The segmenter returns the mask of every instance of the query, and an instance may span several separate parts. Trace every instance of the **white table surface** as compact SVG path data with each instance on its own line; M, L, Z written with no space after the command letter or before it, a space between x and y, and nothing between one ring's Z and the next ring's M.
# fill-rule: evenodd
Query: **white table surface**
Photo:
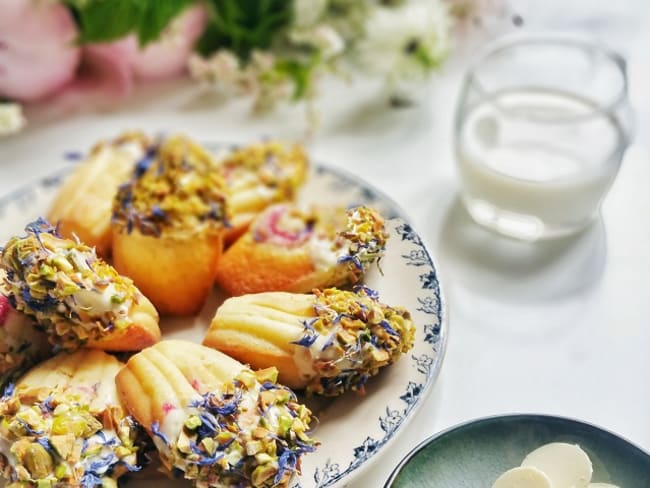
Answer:
M563 415L592 422L614 431L650 451L650 88L650 2L631 1L513 2L525 20L524 29L553 28L591 33L621 51L629 61L631 99L637 115L636 139L625 156L621 171L604 204L601 221L576 237L540 244L524 244L496 236L473 224L458 201L458 180L452 156L451 120L460 80L470 48L458 55L421 91L419 105L410 109L388 110L375 83L327 82L319 102L322 124L318 131L306 135L302 109L285 107L267 118L250 117L247 100L224 102L185 82L142 88L135 96L108 109L68 113L56 107L29 109L30 126L21 134L0 141L0 196L63 165L60 155L71 148L84 150L96 140L127 128L184 131L197 138L245 142L264 135L305 139L314 158L355 173L393 198L405 211L431 251L438 266L448 307L450 332L447 353L440 378L409 425L370 468L349 483L350 488L381 487L395 465L416 444L433 433L469 419L501 413L528 412ZM40 158L26 158L35 145L42 149Z

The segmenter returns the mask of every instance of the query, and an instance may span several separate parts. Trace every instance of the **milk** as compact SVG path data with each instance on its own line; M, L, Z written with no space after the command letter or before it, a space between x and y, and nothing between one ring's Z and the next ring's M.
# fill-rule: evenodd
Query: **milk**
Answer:
M624 146L624 135L620 126L609 116L595 107L586 100L560 92L533 90L503 91L468 108L459 123L456 151L464 201L474 219L503 233L530 240L567 234L587 224L598 211L601 201L618 171Z

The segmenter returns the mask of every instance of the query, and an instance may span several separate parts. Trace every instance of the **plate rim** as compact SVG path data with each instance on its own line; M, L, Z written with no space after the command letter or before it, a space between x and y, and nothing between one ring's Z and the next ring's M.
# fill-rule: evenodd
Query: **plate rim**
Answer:
M401 220L417 238L419 244L425 253L429 265L435 273L437 298L439 307L439 329L435 352L436 364L422 386L423 394L418 396L408 414L385 438L379 449L371 453L359 464L355 466L350 465L347 470L343 471L344 475L323 484L317 483L318 488L333 488L346 485L368 469L386 452L387 448L404 430L422 406L427 396L431 394L434 385L440 374L447 350L449 329L449 313L446 297L440 277L440 269L436 264L424 240L416 230L411 226L411 222L403 208L383 191L348 169L328 164L318 159L310 162L310 167L316 174L329 173L354 183L363 190L368 190L371 200L377 200L385 203L396 215L388 218L397 218ZM59 186L67 175L73 171L76 166L82 162L83 158L69 158L63 155L68 163L45 174L35 178L0 196L0 220L4 217L7 208L39 189ZM219 147L228 146L232 148L232 144L222 141L210 141L210 145ZM293 485L292 488L302 487L302 476L297 479L298 483ZM313 476L317 473L309 473Z
M424 439L404 456L393 470L382 488L390 488L395 480L402 470L414 457L431 443L470 426L498 420L514 421L527 420L539 420L568 422L592 429L599 433L623 442L650 460L650 453L626 437L616 433L595 423L569 416L548 414L544 413L508 413L504 414L497 414L479 417L460 422L444 429Z

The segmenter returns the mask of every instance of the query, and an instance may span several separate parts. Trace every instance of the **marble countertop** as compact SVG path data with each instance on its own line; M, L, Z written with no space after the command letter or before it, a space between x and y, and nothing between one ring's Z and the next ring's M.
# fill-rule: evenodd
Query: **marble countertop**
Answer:
M63 114L51 108L30 110L30 125L23 133L0 141L0 195L6 194L64 164L59 156L68 149L86 149L91 142L131 126L151 130L183 130L198 138L243 142L266 135L304 139L316 159L355 173L393 198L404 210L426 242L440 270L450 318L449 346L440 378L416 415L377 462L347 485L351 487L381 487L398 461L421 440L449 426L474 418L503 413L546 413L578 418L607 428L650 450L650 240L650 64L646 47L650 46L650 3L632 1L516 2L524 21L523 30L555 29L592 34L620 51L628 60L631 102L636 114L636 136L626 154L619 175L605 201L601 219L585 231L573 237L536 244L516 242L485 231L472 223L458 199L458 180L452 154L451 119L461 79L471 48L462 49L429 84L415 87L418 103L410 108L389 110L378 85L365 81L350 85L341 81L326 82L320 101L321 127L311 133L305 130L305 115L300 107L285 107L268 117L251 117L246 100L226 102L196 86L181 82L149 87L127 101L105 110ZM42 148L39 158L26 158L36 147Z

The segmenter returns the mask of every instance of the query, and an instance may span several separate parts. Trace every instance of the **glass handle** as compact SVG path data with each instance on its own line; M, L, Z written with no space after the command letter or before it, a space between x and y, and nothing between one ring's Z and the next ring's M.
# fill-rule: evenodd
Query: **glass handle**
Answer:
M623 133L625 147L629 146L634 140L636 133L636 120L635 113L629 101L628 94L628 90L629 82L628 77L627 60L617 52L611 50L607 50L609 56L616 64L619 68L623 81L623 87L621 99L618 100L618 108L614 108L614 113Z
M630 104L627 100L622 103L622 105L617 115L623 134L624 139L624 144L626 147L632 144L635 138L637 126L635 112Z

